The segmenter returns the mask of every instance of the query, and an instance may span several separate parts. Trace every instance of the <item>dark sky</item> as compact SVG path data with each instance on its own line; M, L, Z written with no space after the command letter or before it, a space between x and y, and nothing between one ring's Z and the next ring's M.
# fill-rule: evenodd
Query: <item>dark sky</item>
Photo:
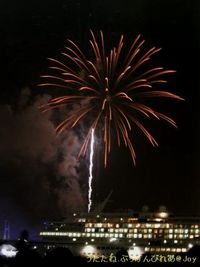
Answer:
M148 125L160 145L157 149L153 148L136 129L133 139L137 155L137 163L135 168L128 153L125 149L113 148L110 159L108 168L104 169L100 159L99 150L96 154L94 173L94 193L93 197L96 203L105 198L108 193L113 190L111 200L108 204L107 210L131 209L140 210L143 205L147 205L154 211L161 205L165 205L174 214L200 214L199 196L200 192L199 132L199 65L200 31L200 5L198 0L111 0L107 1L77 0L48 0L39 1L11 0L0 2L0 60L2 68L1 73L1 107L0 112L1 124L0 165L1 169L0 180L0 225L6 219L11 220L13 229L37 226L46 218L53 218L57 216L64 216L70 206L75 209L81 209L80 205L86 197L87 165L83 159L80 163L74 162L74 156L81 140L77 137L72 138L74 133L65 133L63 137L56 139L53 130L55 119L64 117L64 111L44 116L40 114L37 109L38 104L45 101L53 92L47 89L40 89L36 86L40 80L40 75L46 71L48 66L47 57L56 57L63 48L68 37L79 43L83 50L87 52L89 29L96 31L102 29L107 36L118 37L122 32L130 41L140 32L150 46L162 47L162 51L156 57L156 62L167 68L176 69L177 73L171 76L166 89L185 98L186 102L167 101L167 105L160 101L157 102L158 108L175 119L180 128L175 129L164 123L155 123ZM74 196L70 190L76 190ZM68 151L64 152L67 145ZM74 165L69 165L72 160Z

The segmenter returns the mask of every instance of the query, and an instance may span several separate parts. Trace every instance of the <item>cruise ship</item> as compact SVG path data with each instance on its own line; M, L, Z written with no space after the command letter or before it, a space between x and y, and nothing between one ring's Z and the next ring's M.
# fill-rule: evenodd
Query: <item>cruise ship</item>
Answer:
M150 212L146 209L141 212L136 212L130 211L126 213L98 213L94 212L78 214L74 214L69 218L64 219L60 221L49 222L45 222L44 228L40 233L41 240L46 246L46 250L58 246L68 247L74 255L79 255L87 257L92 255L96 257L103 255L107 257L113 253L113 255L122 248L127 251L130 258L139 257L144 253L169 254L183 253L188 251L192 246L200 244L200 217L179 217L169 214L165 209L161 208L158 212Z

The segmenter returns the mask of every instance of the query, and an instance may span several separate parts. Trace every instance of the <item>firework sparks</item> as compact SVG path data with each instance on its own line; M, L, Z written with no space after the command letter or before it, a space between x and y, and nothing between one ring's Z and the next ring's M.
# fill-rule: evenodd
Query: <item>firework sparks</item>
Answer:
M140 117L141 115L147 118L152 118L165 121L175 127L177 127L175 121L169 117L157 111L142 101L150 97L161 97L182 100L184 99L170 92L162 91L159 87L167 81L161 77L176 71L170 70L164 70L161 66L151 67L147 63L153 55L159 52L160 48L153 47L145 51L141 52L144 47L144 42L139 34L135 40L134 40L126 56L124 56L124 37L122 35L116 47L112 48L107 54L106 52L103 33L100 30L100 41L97 40L92 30L90 43L93 54L93 59L89 60L75 43L69 40L65 52L61 53L65 60L48 59L51 62L50 69L57 73L50 75L44 75L41 77L47 80L39 86L48 86L59 87L65 89L65 95L63 96L51 99L46 105L41 106L41 111L45 112L49 110L57 108L64 105L71 107L80 103L79 107L73 113L68 113L66 119L60 123L56 129L56 133L62 133L65 129L74 127L81 121L87 118L89 125L88 130L78 156L85 155L89 142L93 143L93 135L94 131L102 134L104 146L104 165L107 166L108 156L111 151L111 140L115 140L119 146L123 143L129 149L133 162L135 163L136 156L131 139L132 131L135 126L139 128L153 146L159 145L148 130L144 127ZM92 174L90 173L90 179L92 179Z
M88 212L90 212L92 203L92 188L93 172L93 163L94 147L94 130L93 128L91 134L90 151L90 160L89 173L88 186L89 184L88 197Z

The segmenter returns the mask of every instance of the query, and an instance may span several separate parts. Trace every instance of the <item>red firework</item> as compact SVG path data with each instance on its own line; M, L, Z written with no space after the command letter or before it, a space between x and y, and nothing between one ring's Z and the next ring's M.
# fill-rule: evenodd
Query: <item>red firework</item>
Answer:
M98 43L94 34L91 30L91 40L89 40L93 54L93 60L88 60L86 56L76 44L68 39L68 46L65 47L66 51L61 54L65 57L62 61L50 58L51 65L49 68L57 72L55 75L44 75L40 77L47 79L39 86L47 86L60 87L66 90L64 96L51 99L48 103L40 107L42 112L57 108L64 105L70 106L79 103L73 114L66 114L66 119L59 124L56 129L57 134L63 132L65 129L74 127L82 120L90 118L90 124L78 156L85 155L91 135L92 129L96 130L99 125L103 126L104 156L104 165L107 166L108 155L111 150L111 129L114 129L118 146L123 143L129 148L134 164L136 156L130 137L133 125L137 126L154 146L158 145L155 139L137 118L137 112L149 118L163 119L173 126L177 127L176 122L171 118L136 100L138 96L143 98L152 97L164 97L182 100L184 99L169 92L158 90L156 85L167 82L162 77L167 74L175 72L174 70L165 70L161 67L148 67L147 61L151 60L151 56L160 51L160 48L153 47L143 53L140 53L144 43L139 34L132 44L126 55L122 55L124 43L124 38L122 34L117 46L112 49L106 54L103 34L100 30L100 42ZM144 64L148 68L144 71L140 71Z

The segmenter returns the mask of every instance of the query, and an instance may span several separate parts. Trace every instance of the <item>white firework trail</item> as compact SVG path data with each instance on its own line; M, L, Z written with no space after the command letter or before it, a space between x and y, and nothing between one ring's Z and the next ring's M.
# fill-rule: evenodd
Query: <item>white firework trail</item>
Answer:
M92 188L93 172L93 162L94 146L94 130L93 128L91 134L90 151L90 157L89 174L89 178L88 182L89 186L88 195L88 211L89 213L91 208L92 202L91 196L92 194Z

